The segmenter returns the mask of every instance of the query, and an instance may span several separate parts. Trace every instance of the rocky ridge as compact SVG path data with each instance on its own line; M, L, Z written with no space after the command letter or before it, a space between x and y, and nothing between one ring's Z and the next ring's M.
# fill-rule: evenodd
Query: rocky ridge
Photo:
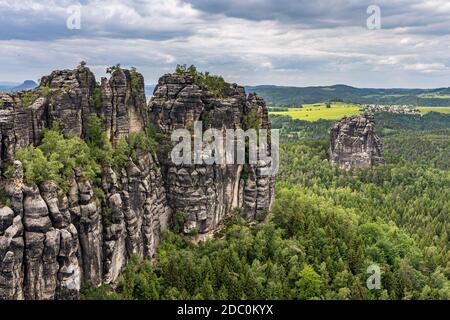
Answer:
M97 286L103 283L114 283L124 269L129 258L133 255L149 259L154 258L162 230L170 227L176 212L186 217L185 232L196 231L203 233L214 231L224 217L237 208L251 220L269 210L274 196L274 182L272 177L261 176L260 169L268 164L261 161L256 165L210 165L174 166L168 160L163 148L158 148L158 154L140 151L135 160L129 159L126 165L118 170L106 165L102 168L100 187L105 197L99 198L91 181L83 179L81 173L74 170L69 191L64 191L52 181L30 186L25 184L22 164L14 159L15 151L30 145L38 145L46 128L51 128L57 122L61 131L67 136L85 137L89 115L95 112L102 120L104 129L114 147L120 138L134 132L147 130L151 122L161 134L167 134L174 128L186 128L195 120L208 121L211 128L241 128L250 112L257 114L262 128L270 128L266 107L263 100L254 95L246 96L243 87L230 84L230 94L223 98L215 98L207 89L196 84L192 77L187 75L166 75L161 78L150 103L146 104L143 76L133 70L116 69L109 79L103 78L98 85L93 74L84 64L76 69L55 71L41 79L40 86L35 90L10 94L0 94L0 185L1 199L7 199L0 206L0 299L79 299L81 286L86 283ZM6 166L13 167L11 177L5 178Z

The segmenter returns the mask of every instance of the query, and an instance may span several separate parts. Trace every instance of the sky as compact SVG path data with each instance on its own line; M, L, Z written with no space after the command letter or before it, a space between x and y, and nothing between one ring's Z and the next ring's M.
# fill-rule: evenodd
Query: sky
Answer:
M272 84L277 85L302 86L344 84L360 87L393 88L429 88L450 86L450 1L444 0L267 0L89 0L76 1L67 0L0 0L0 81L20 82L26 79L36 80L56 69L75 68L83 59L98 77L104 76L106 67L119 63L124 67L135 66L144 76L147 84L154 84L162 74L173 72L177 64L194 64L199 69L222 75L227 81L248 85ZM371 5L376 5L380 14L372 10Z

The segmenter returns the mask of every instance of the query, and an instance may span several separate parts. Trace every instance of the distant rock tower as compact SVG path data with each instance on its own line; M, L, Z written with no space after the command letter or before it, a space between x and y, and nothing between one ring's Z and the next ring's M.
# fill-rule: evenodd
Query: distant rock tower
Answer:
M371 115L358 115L350 117L345 117L338 122L331 130L330 151L330 163L343 169L360 168L369 167L378 164L385 164L383 149L381 140L375 133L373 118Z

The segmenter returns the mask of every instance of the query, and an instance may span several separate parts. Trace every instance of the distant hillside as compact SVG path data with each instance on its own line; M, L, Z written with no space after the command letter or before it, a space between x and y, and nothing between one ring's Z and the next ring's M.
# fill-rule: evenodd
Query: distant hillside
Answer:
M405 104L421 106L450 106L450 88L426 89L381 89L359 88L343 85L308 87L288 87L280 86L265 85L261 86L249 86L245 88L247 92L255 92L262 97L269 103L274 104L303 104L324 102L329 100L355 103L386 104Z
M37 83L31 80L26 80L21 84L9 82L0 82L0 92L15 92L24 90L28 90L36 88L38 85ZM155 90L155 85L145 85L145 93L147 98L150 98L153 94L154 88Z
M30 80L26 80L21 84L6 84L4 85L0 84L0 92L15 92L20 91L33 89L37 87L39 85L34 81Z
M20 85L12 88L11 91L11 92L15 92L24 90L28 90L36 88L38 85L37 83L31 80L26 80Z
M10 89L19 85L18 83L8 82L0 82L0 92L10 92Z

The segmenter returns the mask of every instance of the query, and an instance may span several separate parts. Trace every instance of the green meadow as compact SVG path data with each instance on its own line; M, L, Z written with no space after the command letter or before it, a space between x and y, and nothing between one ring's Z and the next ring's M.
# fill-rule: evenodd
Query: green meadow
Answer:
M433 111L436 112L447 114L450 114L450 106L448 107L418 107L422 114L425 114Z
M288 111L269 112L272 115L284 115L289 116L292 118L307 121L316 121L321 119L326 120L339 120L344 117L362 113L359 105L355 104L338 102L331 105L331 108L326 108L325 103L309 104L303 105L303 108L288 108ZM446 114L450 114L450 106L448 107L418 107L422 115L431 112L437 112Z
M303 105L303 108L288 108L289 111L281 112L270 112L270 114L277 115L286 115L291 117L294 119L298 119L306 121L316 121L321 119L328 120L338 120L346 116L349 116L361 113L360 106L355 104L343 103L332 103L331 108L327 108L324 103L319 103L317 104L307 104Z

